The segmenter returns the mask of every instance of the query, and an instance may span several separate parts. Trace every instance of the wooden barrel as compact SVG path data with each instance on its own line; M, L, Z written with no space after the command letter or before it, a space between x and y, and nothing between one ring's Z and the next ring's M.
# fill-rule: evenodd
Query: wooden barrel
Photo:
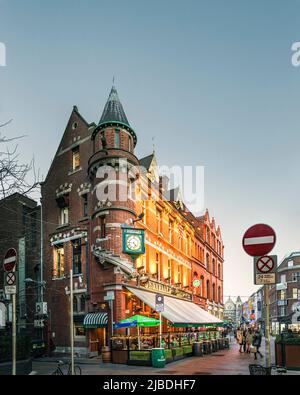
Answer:
M102 349L102 359L103 363L110 363L111 361L111 352L110 347L106 346L103 346Z

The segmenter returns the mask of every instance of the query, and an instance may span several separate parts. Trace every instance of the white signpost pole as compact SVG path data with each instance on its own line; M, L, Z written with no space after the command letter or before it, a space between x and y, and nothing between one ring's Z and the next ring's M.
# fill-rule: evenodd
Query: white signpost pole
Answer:
M73 271L71 268L70 273L70 332L71 352L71 375L74 375L74 324L73 319L74 321L73 314Z
M269 321L270 313L270 300L269 295L270 289L270 285L265 285L265 290L264 294L265 298L265 337L266 357L266 367L268 370L269 374L271 374L271 359L270 338L270 319Z
M160 344L160 348L162 348L162 322L161 311L159 314L160 325L159 323L159 332Z
M16 293L12 294L12 375L16 375L16 294L14 294Z
M270 307L269 309L270 301L269 297L270 285L268 284L276 284L277 256L266 256L273 248L276 242L276 235L274 230L269 225L263 224L256 224L248 229L244 234L242 244L246 253L254 258L254 283L257 284L264 285L265 322L265 335L266 357L266 364L267 374L271 375L271 361L270 338Z

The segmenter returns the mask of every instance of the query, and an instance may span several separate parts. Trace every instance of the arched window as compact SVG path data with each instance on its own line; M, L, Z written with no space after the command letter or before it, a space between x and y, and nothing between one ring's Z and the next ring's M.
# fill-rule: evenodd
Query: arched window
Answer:
M200 278L201 282L200 287L200 296L203 297L204 297L205 293L205 285L204 278L202 275Z
M206 268L209 269L209 254L206 254Z
M218 276L221 280L221 266L222 265L218 264Z
M210 283L208 279L206 282L206 289L207 293L206 291L207 298L209 301L211 297L210 290Z
M215 287L215 283L213 283L212 290L213 294L212 297L213 301L216 301Z
M218 290L218 303L222 303L221 288L219 285Z
M212 267L213 265L212 270L212 271L214 275L216 274L215 259L212 260Z

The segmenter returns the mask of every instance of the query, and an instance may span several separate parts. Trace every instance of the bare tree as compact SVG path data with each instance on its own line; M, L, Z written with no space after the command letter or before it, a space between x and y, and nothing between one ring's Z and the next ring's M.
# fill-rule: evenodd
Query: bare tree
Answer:
M24 195L27 195L36 190L39 184L39 177L36 172L34 158L30 162L26 164L21 163L19 159L18 146L11 147L7 144L26 136L25 135L11 138L7 138L0 133L0 197L1 199L13 193L18 192ZM0 130L12 122L11 120L0 125Z

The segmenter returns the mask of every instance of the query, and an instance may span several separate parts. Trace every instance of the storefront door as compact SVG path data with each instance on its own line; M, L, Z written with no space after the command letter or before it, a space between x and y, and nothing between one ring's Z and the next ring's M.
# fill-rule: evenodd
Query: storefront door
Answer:
M90 335L90 352L97 353L99 356L104 345L106 345L106 328L98 328L94 329L90 329L89 331Z

